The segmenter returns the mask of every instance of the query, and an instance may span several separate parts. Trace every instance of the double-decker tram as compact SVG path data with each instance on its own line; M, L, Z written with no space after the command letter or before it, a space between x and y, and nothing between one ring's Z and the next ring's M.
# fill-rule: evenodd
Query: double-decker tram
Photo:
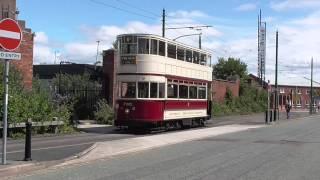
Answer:
M117 66L117 81L118 95L116 103L116 114L115 125L119 127L127 127L131 128L144 127L150 128L167 127L179 127L199 125L204 125L205 121L210 119L211 111L211 93L212 69L207 63L212 61L210 52L196 48L165 38L156 35L144 34L124 34L117 36L118 52L116 56Z

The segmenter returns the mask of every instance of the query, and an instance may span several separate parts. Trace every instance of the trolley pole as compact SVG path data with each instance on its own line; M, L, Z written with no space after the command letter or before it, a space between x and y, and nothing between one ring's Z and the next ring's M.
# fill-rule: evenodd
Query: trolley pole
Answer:
M274 121L276 121L278 117L277 118L278 114L278 30L276 33L276 57L275 72L275 99L274 104L275 102L274 111Z
M4 96L4 100L3 113L4 111L3 118L3 140L2 157L2 164L4 165L6 164L6 160L7 138L7 122L8 98L8 94L9 76L9 61L7 58L5 61L5 68L4 81L5 91Z
M314 113L313 112L313 58L311 58L311 79L310 94L310 114Z
M162 37L165 37L165 9L163 9L162 20Z

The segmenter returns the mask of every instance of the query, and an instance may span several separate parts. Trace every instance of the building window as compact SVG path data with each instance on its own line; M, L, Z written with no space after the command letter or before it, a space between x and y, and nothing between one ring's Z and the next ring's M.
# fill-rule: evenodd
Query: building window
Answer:
M302 94L301 89L297 89L297 94Z
M165 42L161 41L159 41L159 55L161 56L165 56Z
M148 98L149 96L149 83L147 82L138 82L138 98Z
M124 98L135 98L136 96L136 83L134 82L122 82L121 85L121 97Z
M158 83L150 83L150 98L157 98L158 96Z
M168 84L167 87L167 97L170 98L177 98L178 96L178 85L176 84Z
M184 61L185 59L185 49L178 47L177 50L177 59L180 60Z
M189 89L189 98L192 99L197 99L197 87L195 86L190 86Z
M281 88L280 91L281 94L284 94L285 92L284 88Z
M186 99L188 98L188 86L184 85L179 85L179 98Z
M199 64L200 63L199 52L193 51L193 63Z
M199 87L198 90L198 99L206 99L206 87Z
M310 94L310 90L306 90L306 94Z
M139 38L138 41L138 53L141 54L149 54L149 39L143 38Z
M300 98L296 100L296 104L297 106L301 106L301 98Z
M305 105L309 105L309 101L306 100L305 103Z
M192 62L192 51L190 50L186 50L186 61L188 62Z
M159 83L159 98L164 98L165 96L165 83Z
M151 49L151 54L153 54L157 55L158 53L158 41L154 39L151 39L151 47L150 51Z
M167 50L168 56L169 58L173 58L176 59L176 53L177 55L176 50L176 46L171 44L168 44Z

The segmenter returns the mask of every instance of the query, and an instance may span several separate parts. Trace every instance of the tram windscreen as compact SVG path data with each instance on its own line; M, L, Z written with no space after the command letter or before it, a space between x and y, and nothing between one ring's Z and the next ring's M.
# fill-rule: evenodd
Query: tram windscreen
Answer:
M135 98L136 96L136 83L134 82L122 82L121 85L121 97L124 98Z
M149 98L149 83L147 82L138 82L138 97L141 98Z
M167 89L167 94L168 98L177 98L178 96L178 85L176 84L168 84Z
M206 99L206 87L199 87L198 90L198 98L201 99Z

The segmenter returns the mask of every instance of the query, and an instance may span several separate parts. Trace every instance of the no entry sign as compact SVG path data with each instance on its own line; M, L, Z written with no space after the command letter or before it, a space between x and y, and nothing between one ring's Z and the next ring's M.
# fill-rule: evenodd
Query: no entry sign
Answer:
M4 49L8 51L13 51L19 47L22 39L22 33L20 27L16 21L12 19L7 18L0 21L0 46Z

